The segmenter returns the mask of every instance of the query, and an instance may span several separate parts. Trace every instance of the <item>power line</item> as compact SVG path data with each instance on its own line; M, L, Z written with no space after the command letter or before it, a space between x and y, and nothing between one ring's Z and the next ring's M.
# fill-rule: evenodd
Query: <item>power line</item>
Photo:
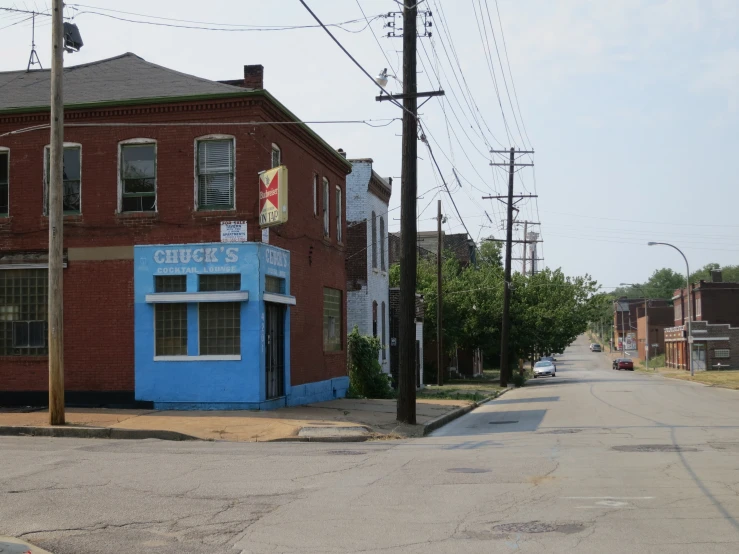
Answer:
M503 27L499 9L498 0L495 0L497 14L500 27L504 51L513 90L522 126L530 147L532 147L532 143L528 135L521 111L514 80L511 69Z
M397 106L411 115L414 119L418 119L416 115L407 109L390 94L384 87L379 84L341 43L321 21L315 13L311 9L304 0L299 0L300 2L331 38L340 48L368 78L376 86L380 88L383 92L389 96L389 100Z
M385 51L382 47L376 34L370 25L370 21L367 17L363 9L359 0L355 0L362 14L367 22L367 26L369 27L374 39L381 51L385 59L395 75L397 75L397 71L388 57Z

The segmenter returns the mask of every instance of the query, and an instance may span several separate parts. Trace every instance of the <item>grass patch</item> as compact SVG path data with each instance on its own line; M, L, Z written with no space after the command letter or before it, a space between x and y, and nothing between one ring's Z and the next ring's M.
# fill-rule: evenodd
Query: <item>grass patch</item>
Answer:
M665 355L663 354L654 358L650 358L649 363L649 367L648 371L653 371L656 369L661 369L665 368ZM646 360L642 360L637 363L638 367L636 369L644 371L647 371Z
M502 389L497 380L490 380L486 381L480 380L453 380L441 387L433 385L428 385L422 390L417 392L417 398L422 399L437 399L460 400L479 401L491 396L497 395Z
M707 385L731 389L735 390L739 390L739 370L711 371L704 371L696 372L694 377L691 377L689 371L670 368L659 368L660 373L666 377L695 382L702 383Z

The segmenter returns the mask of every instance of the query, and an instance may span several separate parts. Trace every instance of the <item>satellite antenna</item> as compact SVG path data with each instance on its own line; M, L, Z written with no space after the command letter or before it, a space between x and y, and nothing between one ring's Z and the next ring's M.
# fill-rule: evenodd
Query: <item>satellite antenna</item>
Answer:
M32 50L30 55L28 64L27 71L30 71L31 66L38 64L40 69L44 69L43 68L35 48L35 17L36 13L35 10L32 14Z

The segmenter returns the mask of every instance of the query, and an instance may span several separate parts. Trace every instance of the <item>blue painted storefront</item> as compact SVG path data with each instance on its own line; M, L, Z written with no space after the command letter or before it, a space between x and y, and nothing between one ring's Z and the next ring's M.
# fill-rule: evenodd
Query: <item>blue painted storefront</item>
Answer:
M344 397L349 379L345 377L291 387L290 382L290 305L296 302L290 294L290 251L259 243L209 243L199 244L136 246L134 283L135 313L135 395L137 400L153 402L156 409L270 409ZM240 351L239 355L199 356L199 307L201 302L240 302ZM268 302L284 305L284 396L272 399L267 398L265 342L265 309ZM155 356L155 305L169 302L187 303L187 356ZM199 292L199 276L215 274L241 274L241 290L228 292ZM155 292L155 278L159 275L185 275L187 284L185 293ZM268 275L282 280L280 293L265 291L265 279Z

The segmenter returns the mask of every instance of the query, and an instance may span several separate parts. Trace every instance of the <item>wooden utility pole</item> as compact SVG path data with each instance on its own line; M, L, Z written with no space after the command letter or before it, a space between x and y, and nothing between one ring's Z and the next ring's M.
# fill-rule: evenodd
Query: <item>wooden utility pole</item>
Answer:
M507 215L507 227L505 261L504 278L504 287L503 310L501 334L501 342L500 385L506 387L508 383L510 370L509 351L510 313L510 294L512 242L513 212L513 192L515 165L515 153L514 148L510 148L510 155L509 179L508 188Z
M397 417L399 421L412 424L416 424L416 393L415 360L416 356L415 319L417 260L416 240L417 236L416 206L417 188L417 138L418 134L417 119L417 4L413 1L411 6L403 6L403 123L401 186L401 244L400 267L399 330L399 359Z
M528 221L524 221L524 231L523 254L523 269L522 273L525 277L526 273L526 263L528 239Z
M48 195L49 236L48 271L48 345L49 367L49 421L51 425L61 425L65 424L64 391L63 313L63 122L64 118L63 93L63 0L53 0L52 23L52 42L50 148Z
M441 201L439 198L438 203L437 228L438 245L437 252L437 385L442 387L444 380L443 347L443 301L442 278L443 243L442 228L442 220Z
M512 235L513 225L514 198L520 199L527 198L535 198L536 195L513 195L514 176L517 166L532 166L534 163L516 163L516 154L533 154L533 151L517 151L512 146L509 151L502 151L490 150L494 154L509 154L509 160L507 164L490 162L494 166L508 165L509 171L508 193L506 197L495 196L487 196L482 199L492 198L500 200L506 198L507 210L507 225L504 282L503 312L501 330L500 386L506 387L511 376L509 344L510 324L511 267L512 247L513 242L525 242L523 241L513 241Z

